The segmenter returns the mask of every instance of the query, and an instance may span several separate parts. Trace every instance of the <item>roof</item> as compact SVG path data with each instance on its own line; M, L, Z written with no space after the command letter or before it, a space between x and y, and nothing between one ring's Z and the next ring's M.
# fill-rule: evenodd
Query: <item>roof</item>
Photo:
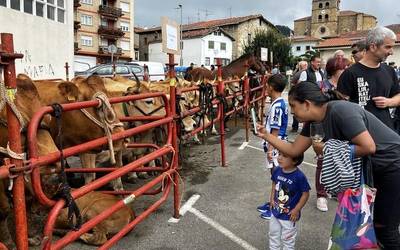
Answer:
M320 42L316 47L317 48L324 48L339 47L343 47L350 46L359 41L365 39L368 33L368 29L367 31L363 31L349 32L342 35L338 37L334 38L327 39ZM397 37L396 43L400 43L400 32L396 33Z
M183 39L189 39L199 37L203 37L212 33L215 31L221 31L224 35L228 37L233 41L235 41L235 39L224 30L222 28L216 27L214 28L207 29L195 30L185 31L182 33Z
M322 39L311 36L294 36L289 39L293 42L301 42L314 41L318 41L322 40Z
M200 29L205 29L217 27L223 27L223 26L239 24L253 19L258 19L260 18L265 22L276 29L276 28L272 23L267 20L260 14L255 14L257 15L250 15L246 16L236 17L221 19L210 20L208 21L203 21L194 23L183 25L183 31L186 31ZM142 29L144 30L137 32L140 33L146 33L150 32L159 31L161 30L161 26L153 28L147 29Z
M346 16L351 16L359 14L364 14L362 15L367 16L374 17L376 20L376 17L372 15L360 12L357 12L349 10L343 10L345 11L340 11L339 13L339 17ZM311 20L311 16L306 16L308 17L305 17L294 20L295 22L298 21L302 21Z
M392 30L397 34L399 34L400 32L400 24L394 24L390 25L387 25L386 27Z

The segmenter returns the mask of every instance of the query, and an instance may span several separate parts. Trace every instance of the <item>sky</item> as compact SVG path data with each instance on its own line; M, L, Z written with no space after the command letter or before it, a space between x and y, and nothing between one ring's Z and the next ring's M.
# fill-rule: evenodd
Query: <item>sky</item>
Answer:
M180 23L180 11L177 6L182 3L182 20L183 24L191 23L200 21L239 16L244 16L254 14L261 14L268 20L276 25L285 25L293 29L293 20L303 17L311 15L311 6L312 0L177 0L135 0L135 26L144 27L151 27L160 26L160 16L166 16ZM377 17L379 25L400 24L400 0L342 0L340 6L340 10L350 10L367 13Z

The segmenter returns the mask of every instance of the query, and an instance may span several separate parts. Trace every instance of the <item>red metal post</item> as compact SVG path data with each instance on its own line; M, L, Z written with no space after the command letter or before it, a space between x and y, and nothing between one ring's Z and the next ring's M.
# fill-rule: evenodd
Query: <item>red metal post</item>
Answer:
M66 81L69 81L69 71L70 65L69 67L68 62L66 62L64 68L65 66L66 76Z
M249 140L249 113L250 95L250 87L248 73L248 63L247 60L245 65L246 67L246 71L244 83L244 92L245 94L244 99L245 97L244 106L244 117L245 121L246 137L246 142L250 141Z
M225 130L224 125L225 119L224 108L224 104L220 101L218 105L220 116L220 134L221 154L221 166L224 167L226 166L225 151ZM222 65L221 58L217 58L217 62L218 84L218 92L222 98L223 97L225 96L224 86L224 83L222 77Z
M175 72L174 68L176 64L174 62L174 54L168 54L169 58L169 62L168 67L170 82L170 101L171 115L175 118L173 122L172 139L172 145L175 151L175 156L172 168L178 169L178 161L179 149L177 141L177 124L176 119L180 119L179 118L176 113L176 85ZM174 174L174 181L175 185L174 188L174 217L179 218L180 201L179 194L179 177L176 171Z
M15 220L16 238L16 242L18 250L23 250L28 249L28 240L27 223L25 199L24 180L23 175L19 175L14 179L13 193L13 197ZM4 80L9 93L14 99L16 91L16 83L15 60L16 56L14 54L13 35L8 33L1 33L1 43L3 52L8 53L8 56L4 59L2 55L0 60L8 62L4 66ZM21 140L20 134L21 130L19 122L9 105L7 105L8 138L11 150L17 153L22 153ZM18 167L23 167L23 160L11 159L11 163Z

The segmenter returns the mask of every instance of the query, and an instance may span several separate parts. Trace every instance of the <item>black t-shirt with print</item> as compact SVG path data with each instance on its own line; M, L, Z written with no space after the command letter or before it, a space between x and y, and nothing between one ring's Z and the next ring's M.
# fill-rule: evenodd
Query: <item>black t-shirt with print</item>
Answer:
M364 110L356 104L345 101L332 101L328 103L326 114L324 119L322 122L324 130L324 141L331 139L335 139L345 141L350 141L359 134L367 130L376 144L376 152L371 157L374 171L390 172L393 171L400 171L400 136L369 112ZM302 136L310 137L310 123L305 123L301 133Z
M393 121L390 116L389 108L382 109L376 107L374 102L371 98L381 96L389 98L394 96L400 92L399 84L397 84L395 72L393 68L385 64L380 64L379 68L370 68L360 63L356 63L343 72L339 79L337 90L343 94L349 96L351 102L358 103L359 105L372 113L386 125L393 129Z

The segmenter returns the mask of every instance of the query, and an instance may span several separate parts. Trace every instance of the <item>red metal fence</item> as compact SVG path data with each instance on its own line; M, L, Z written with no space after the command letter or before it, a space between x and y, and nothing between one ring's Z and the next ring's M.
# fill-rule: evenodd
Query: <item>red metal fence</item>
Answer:
M26 207L25 209L24 173L31 171L33 189L37 199L42 205L51 209L45 225L43 247L45 249L61 249L77 239L83 234L90 230L113 213L143 195L152 195L161 194L160 198L147 208L117 234L107 241L100 249L108 249L126 234L158 208L167 198L173 186L174 190L174 217L179 218L180 199L179 194L178 158L179 150L177 136L178 120L200 111L200 107L195 107L181 114L176 114L176 95L182 93L199 89L199 87L188 88L177 91L174 80L172 80L170 86L170 99L164 93L152 93L112 98L108 100L112 104L149 98L160 97L164 100L166 116L162 117L126 117L119 119L124 122L136 120L145 120L149 123L111 135L113 141L133 136L154 128L162 126L167 126L167 139L165 145L145 144L129 144L131 148L145 147L154 148L153 152L120 168L72 169L67 170L81 173L92 172L103 172L108 174L92 182L71 192L72 197L76 199L107 184L113 180L131 172L147 171L141 166L155 159L162 159L162 166L151 169L160 172L158 176L135 190L115 191L110 193L124 195L125 198L92 219L84 223L78 231L71 231L61 238L54 240L53 235L54 225L61 209L66 205L64 200L53 200L45 195L41 184L40 169L60 160L61 155L59 151L39 156L36 138L40 122L43 116L54 112L52 107L44 107L39 110L30 121L27 134L29 160L24 163L17 159L11 159L10 163L0 167L0 179L9 179L13 177L14 182L13 191L17 247L20 250L28 249ZM221 165L226 167L224 118L236 112L243 111L246 124L246 141L249 137L248 112L249 107L257 102L261 102L263 108L265 100L265 88L266 76L261 76L261 86L250 89L248 76L243 79L243 91L229 96L225 95L225 85L230 82L222 80L221 60L218 60L218 82L213 86L217 91L218 98L212 100L213 104L218 105L216 117L210 122L183 137L187 138L194 135L203 129L219 122L219 129L221 149ZM9 91L15 91L16 85L14 60L22 55L13 54L12 39L12 34L1 34L0 65L4 67L5 82L9 87ZM20 126L11 109L7 106L9 137L11 151L21 153ZM68 157L96 148L107 143L107 137L102 137L71 147L62 150L63 156ZM63 112L98 106L99 100L62 104ZM225 112L222 99L233 99L242 95L244 99L243 103L232 110ZM169 54L169 79L174 79L174 55ZM259 96L250 101L250 94L257 92L262 92ZM0 249L5 248L0 242Z

